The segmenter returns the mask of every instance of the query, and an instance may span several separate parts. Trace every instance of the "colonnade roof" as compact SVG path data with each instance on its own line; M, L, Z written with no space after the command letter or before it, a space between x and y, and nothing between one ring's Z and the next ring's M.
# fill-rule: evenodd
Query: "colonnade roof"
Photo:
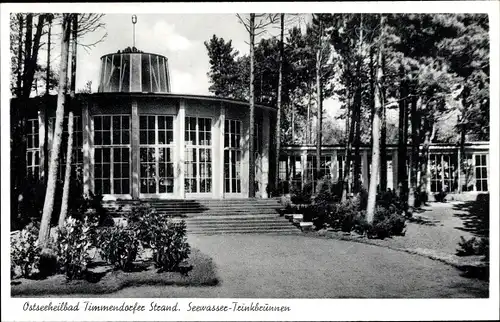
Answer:
M316 145L312 144L286 144L282 145L282 150L295 151L316 151ZM435 142L430 144L430 148L434 150L456 149L460 147L460 144L452 143L440 143ZM471 149L489 149L490 142L486 141L471 141L469 142L465 142L464 146ZM345 144L332 144L326 145L324 143L321 147L321 150L345 150ZM390 151L394 150L398 148L398 144L387 144L386 146ZM371 149L371 144L360 144L360 149L363 150ZM406 144L407 149L411 149L411 144ZM423 149L422 145L420 145L420 149Z
M239 105L249 107L249 102L230 98L225 98L207 95L174 93L139 93L135 92L131 93L115 92L99 92L97 93L77 93L75 98L81 98L88 97L90 100L109 99L182 99L208 101L215 102L227 103L235 105ZM27 101L33 104L35 108L39 104L47 103L53 105L57 99L57 95L50 95L48 96L40 96L32 97ZM277 111L276 107L259 104L255 104L255 107L258 108L275 112ZM16 98L11 98L11 105L20 101L22 99Z

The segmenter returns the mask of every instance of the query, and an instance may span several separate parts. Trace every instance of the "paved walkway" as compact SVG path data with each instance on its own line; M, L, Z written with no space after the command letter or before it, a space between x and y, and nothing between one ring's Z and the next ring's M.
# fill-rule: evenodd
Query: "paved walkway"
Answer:
M376 246L324 238L315 238L299 235L267 235L249 234L236 235L190 236L189 240L192 246L211 256L217 265L219 277L222 281L221 285L214 287L139 287L129 288L105 296L116 297L212 297L235 298L438 298L461 297L487 297L488 284L477 280L461 277L459 271L448 265L423 257Z
M406 235L380 240L369 240L370 243L394 248L427 250L432 252L450 255L455 255L462 236L467 239L474 237L481 237L476 233L478 229L470 229L470 217L469 212L462 207L468 204L461 202L451 202L447 203L432 203L424 207L418 212L414 214L414 218L419 219L417 222L407 222ZM476 223L482 220L475 219L476 225L482 226L482 223Z

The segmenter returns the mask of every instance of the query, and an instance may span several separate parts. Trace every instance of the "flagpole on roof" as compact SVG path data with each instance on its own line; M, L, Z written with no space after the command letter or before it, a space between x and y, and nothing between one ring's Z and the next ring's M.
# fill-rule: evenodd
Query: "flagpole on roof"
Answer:
M132 15L133 31L133 48L135 48L135 25L137 22L137 17L134 13L134 15Z

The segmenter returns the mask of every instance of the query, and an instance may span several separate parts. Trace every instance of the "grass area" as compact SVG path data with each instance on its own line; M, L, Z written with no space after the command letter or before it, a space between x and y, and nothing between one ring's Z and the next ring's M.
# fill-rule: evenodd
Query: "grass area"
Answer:
M12 281L11 286L11 295L14 296L77 294L102 294L115 292L124 288L136 286L164 286L168 285L183 286L213 286L219 283L214 264L212 259L198 250L193 248L187 263L193 267L188 273L184 274L177 272L167 272L157 273L157 269L150 263L144 267L144 270L135 272L111 271L103 274L103 276L95 281L83 280L79 280L67 281L65 276L60 274L52 276L42 280L28 279L20 279Z

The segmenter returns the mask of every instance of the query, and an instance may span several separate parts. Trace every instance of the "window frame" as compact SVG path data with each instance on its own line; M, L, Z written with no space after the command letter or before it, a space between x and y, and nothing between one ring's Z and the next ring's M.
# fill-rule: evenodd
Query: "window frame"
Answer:
M40 179L40 151L40 123L38 118L33 118L31 119L27 119L26 122L28 124L27 129L28 127L29 131L26 135L26 156L25 154L26 162L26 173L28 177L32 173L32 178L36 180ZM29 145L31 140L31 146ZM31 157L31 163L29 161ZM35 143L38 142L38 144Z
M184 166L184 185L185 193L191 195L198 194L202 195L213 194L214 191L213 186L213 127L214 121L212 117L196 116L186 115L184 119L185 125L184 134L185 142L184 157L185 155ZM209 160L202 161L201 155L204 150L208 150ZM204 165L205 169L209 169L210 176L202 176L202 165ZM194 165L194 168L190 168L194 171L188 171L188 167ZM187 176L188 172L193 172L195 175ZM207 139L207 134L211 135L208 141ZM205 191L201 191L202 186L205 187ZM207 121L209 121L209 125L207 128ZM194 119L194 129L192 127ZM202 122L204 126L200 126ZM194 152L195 157L192 158ZM207 191L207 187L211 188Z
M132 138L132 118L130 114L98 114L96 115L92 115L92 130L93 154L92 166L93 189L94 193L97 193L97 180L109 180L109 185L110 189L108 194L101 191L101 195L124 196L130 196L132 193L132 148L131 144ZM123 176L119 178L114 178L114 170L115 166L114 157L115 149L128 149L129 161L128 159L129 169L128 178ZM97 165L96 156L99 150L105 151L103 149L109 149L110 153L109 160L109 178L100 177L96 179L96 173L95 169ZM128 193L115 193L114 185L116 180L123 181L128 180ZM115 143L114 140L115 134L114 121L115 116L120 118L120 143ZM128 144L123 144L123 117L128 118ZM104 129L104 117L110 117L110 130ZM102 132L101 144L96 144L96 132ZM109 131L109 144L104 144L104 134ZM101 129L96 129L96 118L101 118ZM119 164L122 165L127 163L120 161ZM105 163L101 161L101 164L107 164ZM123 186L119 189L122 190Z
M139 183L139 197L170 196L176 193L175 171L176 165L175 159L176 147L175 137L176 129L175 121L177 116L170 114L146 114L138 114L139 120L139 144L138 148L139 158L139 167L138 171ZM141 159L141 149L153 149L154 153L154 160L146 162L154 165L155 171L154 177L144 177L141 175L143 162ZM155 181L155 188L154 192L143 192L142 187L142 181L143 179ZM171 164L173 177L160 177L160 166L164 166L164 164ZM146 135L147 141L146 143L141 143L141 132L146 131L146 133L150 132L152 129L154 132L154 140L151 142L147 133ZM160 161L160 149L170 149L171 157L169 162L165 161L169 158L164 156L164 161ZM171 192L165 184L165 192L160 192L161 181L172 179ZM165 124L169 124L168 119L170 119L171 129L166 126L160 129L159 118L165 118ZM141 126L141 117L147 117L147 128L145 131ZM164 143L160 143L160 132L165 132L165 139ZM150 117L154 117L153 128L150 127ZM170 142L168 140L168 132L172 132L172 138ZM165 175L168 175L167 165L165 171Z
M242 192L241 184L242 160L243 155L241 145L241 140L243 129L243 123L241 120L231 119L225 119L224 126L224 151L223 160L224 166L223 187L224 194L241 194ZM225 182L229 179L229 185ZM228 178L226 175L226 166L227 168L227 172ZM226 153L227 157L228 162L226 162ZM239 126L239 132L237 130Z

